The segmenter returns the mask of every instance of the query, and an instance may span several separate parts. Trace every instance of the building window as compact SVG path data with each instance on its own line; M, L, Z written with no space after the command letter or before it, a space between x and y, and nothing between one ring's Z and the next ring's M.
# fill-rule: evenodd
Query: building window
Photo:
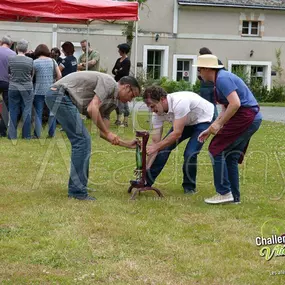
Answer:
M242 35L255 36L259 36L260 34L260 22L256 21L243 21L242 26Z
M176 80L179 81L181 80L190 81L190 71L191 73L190 67L191 61L189 60L178 60L177 63L177 75Z
M167 77L168 75L168 65L169 47L167 46L158 46L144 45L143 65L144 73L146 74L147 78L158 79L162 77Z
M195 55L191 55L175 54L173 57L173 77L172 75L173 80L177 81L184 80L189 82L194 85L197 79L197 68L193 68L192 65L195 65L197 60L197 56Z
M251 81L255 81L259 83L264 85L265 77L265 67L263 66L251 66L251 75L250 77Z
M148 50L147 55L147 77L150 78L154 79L158 79L161 77L162 59L162 51L158 50Z
M271 67L272 63L270 62L247 61L246 61L229 61L228 64L228 69L233 73L234 73L240 77L248 84L253 81L257 82L262 85L267 87L270 91L271 85Z

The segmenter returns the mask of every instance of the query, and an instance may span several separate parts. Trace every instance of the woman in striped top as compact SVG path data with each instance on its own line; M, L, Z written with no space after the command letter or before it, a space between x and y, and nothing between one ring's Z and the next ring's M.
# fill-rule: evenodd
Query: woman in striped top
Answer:
M31 118L33 99L33 86L32 82L33 66L33 61L31 58L24 56L28 48L28 41L22 40L17 43L17 47L18 55L13 57L9 57L9 66L10 79L8 95L9 104L10 110L9 114L10 118L8 130L8 139L17 139L17 134L18 116L22 110L23 123L22 132L22 138L27 139L31 139Z

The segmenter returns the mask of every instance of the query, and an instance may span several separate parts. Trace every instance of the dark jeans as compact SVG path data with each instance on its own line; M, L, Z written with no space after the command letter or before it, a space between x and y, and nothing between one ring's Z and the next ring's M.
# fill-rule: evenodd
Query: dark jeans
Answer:
M233 196L235 200L239 200L240 196L239 185L239 179L238 162L241 155L243 151L249 142L252 135L259 129L262 119L255 119L249 128L230 146L221 153L216 156L211 158L212 160L213 166L214 182L216 190L219 194L224 195L232 191Z
M7 136L7 129L9 117L8 112L9 112L8 95L9 83L4 81L0 81L0 93L2 92L3 101L2 106L2 111L0 125L0 137L3 136Z
M49 90L46 96L46 103L51 112L53 113L67 135L72 147L71 160L71 166L68 190L68 195L75 197L87 197L87 187L89 171L89 163L91 152L91 138L81 118L77 108L72 102L69 96L58 90L55 91Z
M24 91L16 90L9 90L8 95L9 100L10 122L9 120L8 135L9 139L17 139L17 133L18 117L22 110L23 125L22 130L22 138L27 139L31 139L31 120L33 100L33 90L22 90Z
M43 112L45 101L45 96L41 95L35 95L33 104L35 109L35 125L34 136L38 138L40 138L42 129L42 122ZM52 137L55 135L56 125L56 120L53 114L50 113L49 116L48 123L49 129L48 134L51 138Z
M210 123L201 123L196 125L190 126L185 126L182 135L178 141L172 145L160 151L157 155L151 167L147 172L147 184L152 185L162 170L166 163L172 150L176 148L177 145L186 139L190 138L187 144L184 152L183 175L183 188L189 190L195 190L196 186L197 164L197 156L202 148L203 144L198 141L198 137L201 132L205 130L209 127ZM169 135L173 130L173 128L171 128L167 135Z

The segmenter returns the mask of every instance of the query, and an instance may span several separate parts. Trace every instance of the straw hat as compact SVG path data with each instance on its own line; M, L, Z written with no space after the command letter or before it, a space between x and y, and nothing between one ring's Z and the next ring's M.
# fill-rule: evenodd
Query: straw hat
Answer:
M193 65L193 67L210 68L215 69L219 69L224 67L223 65L219 65L218 60L218 59L215 55L209 54L204 55L198 56L197 64L195 65Z

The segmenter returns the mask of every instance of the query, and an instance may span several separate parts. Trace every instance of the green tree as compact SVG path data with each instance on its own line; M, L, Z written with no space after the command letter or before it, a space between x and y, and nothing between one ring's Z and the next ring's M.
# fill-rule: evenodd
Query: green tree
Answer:
M282 77L284 69L282 67L281 55L282 53L281 48L279 48L275 50L276 62L276 63L273 67L273 71L274 69L276 71L277 79L273 82L277 85L281 85L282 83Z
M135 22L133 21L129 21L126 26L122 34L126 36L126 42L132 49L133 37L134 39ZM128 2L138 2L140 10L141 9L143 9L145 5L146 6L147 6L146 4L147 0L128 0ZM131 52L130 50L129 57L131 56Z

